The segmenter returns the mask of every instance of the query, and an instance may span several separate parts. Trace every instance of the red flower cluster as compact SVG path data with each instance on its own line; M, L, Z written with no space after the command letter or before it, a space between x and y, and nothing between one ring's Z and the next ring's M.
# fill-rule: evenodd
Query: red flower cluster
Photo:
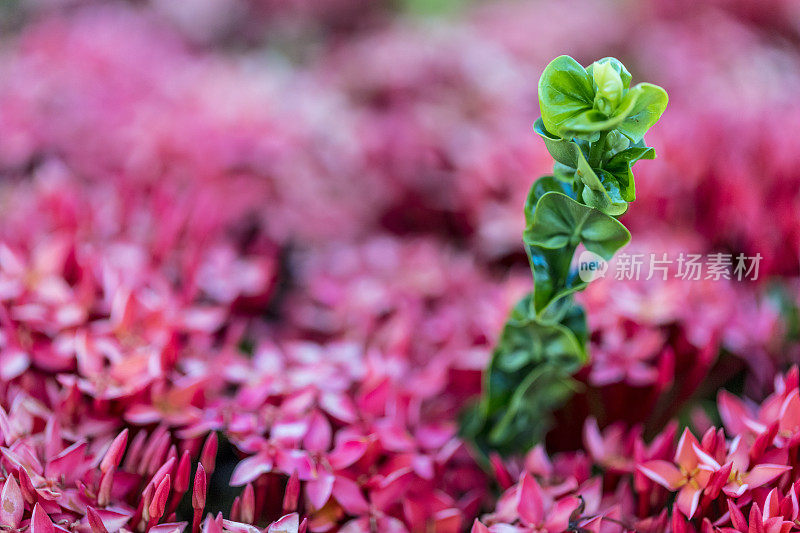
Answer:
M101 425L77 435L61 425L65 413L48 409L43 403L20 389L12 388L6 393L11 397L9 413L0 407L0 430L2 441L0 464L3 474L0 514L0 526L10 530L29 530L33 532L80 531L103 533L111 531L149 531L165 533L184 530L188 522L176 522L176 511L185 495L191 494L191 506L194 510L192 531L252 531L254 501L246 497L239 511L232 514L247 523L239 523L209 516L201 528L201 521L207 498L207 479L215 469L216 435L212 434L205 442L192 479L192 457L197 455L196 440L176 440L163 426L150 433L140 429L128 446L129 429L125 429L111 440L96 432L103 430ZM274 531L305 531L306 521L301 525L297 514L289 514L271 526Z
M675 446L676 426L671 425L646 444L637 428L627 431L620 425L612 425L601 434L594 419L587 420L584 430L584 441L588 454L573 452L557 454L551 463L540 447L533 450L521 465L505 465L495 461L499 480L508 480L519 475L519 481L507 489L494 511L473 526L473 533L494 532L563 531L578 528L589 531L754 532L759 531L785 533L796 527L800 514L797 496L800 486L796 461L800 444L800 391L798 387L799 370L795 366L789 373L776 379L775 390L760 406L751 405L724 391L720 392L718 404L724 428L710 427L699 440L687 427ZM673 500L674 510L670 514L664 505Z
M62 8L21 7L26 25L2 46L0 80L0 529L45 531L456 533L469 529L481 533L635 530L639 531L783 533L797 527L800 406L796 370L777 380L774 394L759 405L722 392L716 402L724 430L696 407L726 380L758 399L783 362L785 326L756 281L596 280L582 297L590 319L592 363L577 377L582 387L560 413L548 443L523 458L491 459L492 469L483 467L457 433L461 409L480 392L481 374L510 308L531 287L519 237L526 188L549 159L529 129L538 114L535 82L545 61L563 50L593 58L618 50L637 67L669 90L673 104L654 134L660 159L644 169L638 200L627 217L634 229L662 225L663 231L635 231L630 253L729 250L763 254L762 274L796 274L798 242L796 138L790 127L800 110L793 98L798 52L761 39L768 18L747 26L719 10L648 3L653 9L581 0L483 6L439 29L386 19L389 8L364 8L363 0L283 3L217 0L129 3L64 2ZM296 39L314 28L331 39ZM693 430L678 431L677 416L692 420ZM716 95L712 104L695 102L698 91ZM276 53L296 42L291 61ZM724 7L742 17L742 1Z

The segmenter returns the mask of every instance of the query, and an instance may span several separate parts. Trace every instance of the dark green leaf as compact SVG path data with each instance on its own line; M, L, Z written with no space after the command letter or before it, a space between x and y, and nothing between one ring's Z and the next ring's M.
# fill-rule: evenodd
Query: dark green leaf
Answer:
M635 188L634 177L631 166L640 159L651 159L655 158L655 153L654 149L647 147L632 147L617 153L604 165L604 169L612 174L618 185L622 199L628 202L635 201Z
M463 431L468 435L485 451L491 449L506 454L527 451L542 439L550 423L551 413L563 404L576 389L577 385L570 376L586 361L585 345L565 324L575 324L582 320L583 314L579 307L573 305L564 312L564 323L544 324L538 321L530 293L518 303L512 311L496 348L484 379L484 392L480 406L471 410L462 424Z
M569 196L575 198L571 185L555 178L554 176L543 176L534 182L529 191L526 201L524 211L525 215L526 225L532 221L535 207L540 197L546 193L551 191L560 192Z
M616 216L623 214L627 210L628 204L622 197L619 189L619 185L612 180L610 181L601 173L598 174L589 164L581 152L578 157L578 165L576 174L586 186L583 190L581 199L588 205L597 209L609 215Z
M554 302L585 287L586 283L580 280L576 272L570 271L570 266L575 247L570 247L553 250L527 244L526 248L534 277L534 300L536 312L544 312L546 308Z

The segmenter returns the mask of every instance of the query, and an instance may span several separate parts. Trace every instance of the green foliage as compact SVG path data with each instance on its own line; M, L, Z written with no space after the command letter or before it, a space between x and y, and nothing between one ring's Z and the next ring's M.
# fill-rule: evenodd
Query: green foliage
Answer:
M562 311L560 320L549 323L538 320L531 293L515 306L503 330L486 375L486 389L481 402L466 414L464 430L486 455L493 450L505 455L532 448L544 435L550 424L550 414L577 389L577 384L570 376L586 362L586 325L584 313L580 307L572 305Z
M629 231L615 218L624 213L636 196L632 166L641 159L654 159L655 151L644 143L644 134L659 118L668 104L665 90L646 82L630 87L631 75L620 61L606 57L585 68L569 56L559 56L548 65L539 82L539 97L542 116L533 126L555 161L553 175L542 177L533 184L526 200L524 241L534 279L534 291L519 302L509 316L484 377L484 390L480 401L464 417L463 432L486 455L494 450L503 454L523 453L541 441L550 425L552 414L572 395L578 385L571 376L586 363L588 335L584 311L573 300L572 294L587 287L571 264L578 245L608 260L631 239Z
M623 246L630 240L630 233L619 221L597 210L586 206L559 192L548 192L539 199L532 223L528 225L522 237L526 244L549 249L561 249L581 243L589 250L608 260Z
M586 69L569 56L559 56L547 66L539 81L539 99L544 127L563 139L577 138L592 141L598 140L600 133L616 129L633 142L639 142L646 132L659 118L664 111L668 100L666 92L660 87L647 83L642 83L630 88L631 75L620 62L613 58L603 58Z

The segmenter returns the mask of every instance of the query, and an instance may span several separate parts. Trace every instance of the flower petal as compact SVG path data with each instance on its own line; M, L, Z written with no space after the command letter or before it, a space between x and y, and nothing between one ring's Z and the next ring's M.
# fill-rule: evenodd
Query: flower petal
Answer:
M697 509L702 491L702 489L698 489L691 486L691 484L686 484L680 490L676 499L677 505L680 511L689 519L693 517Z
M525 525L535 526L543 523L545 507L543 492L537 481L531 476L526 473L522 477L519 489L519 501L517 505L519 515Z
M258 478L261 474L271 472L273 468L273 462L271 457L266 454L257 454L241 461L235 468L231 476L230 484L233 486L242 486Z
M661 460L654 460L646 463L642 464L637 467L643 474L655 482L672 491L677 490L685 480L684 476L672 463Z
M792 469L790 468L792 467L774 464L761 464L753 467L748 473L743 476L743 482L753 488L762 486L768 483L778 477L785 472Z
M24 510L24 502L20 488L13 475L9 475L4 484L0 498L0 524L11 527L12 529L17 528L22 518Z
M36 503L33 510L30 525L30 533L55 533L55 529L51 520L40 504Z

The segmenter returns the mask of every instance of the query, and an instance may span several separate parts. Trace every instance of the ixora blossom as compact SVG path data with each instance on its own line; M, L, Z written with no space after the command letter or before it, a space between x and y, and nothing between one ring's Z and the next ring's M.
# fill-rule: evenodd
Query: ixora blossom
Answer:
M437 371L376 352L366 353L352 343L322 346L301 342L285 343L282 349L268 345L257 347L247 374L239 377L239 392L228 408L237 415L228 422L228 437L245 456L236 466L231 476L232 486L260 486L278 475L297 491L288 498L307 512L310 530L370 531L369 523L383 523L387 531L426 530L456 531L473 516L485 495L485 477L457 435L455 424L442 424L425 410L437 407L432 395L445 394L438 387ZM265 411L269 416L267 423L258 423Z
M183 9L162 1L103 4L89 0L62 9L51 2L25 4L19 35L3 39L0 69L0 529L37 532L438 533L619 532L784 533L798 527L800 404L796 370L775 380L775 393L760 403L760 393L797 348L783 350L776 310L758 296L759 284L608 281L593 283L580 301L588 316L558 297L562 272L548 268L556 245L581 243L607 255L628 239L617 218L635 197L646 204L623 219L632 228L650 227L654 216L670 219L669 240L682 231L700 234L697 250L763 251L765 273L797 274L796 135L786 134L800 113L790 96L798 75L796 51L762 35L779 23L740 5L684 6L686 13L652 0L642 10L577 0L572 10L548 2L487 4L433 32L424 24L318 19L313 6L291 28L309 27L324 40L289 38L314 44L290 61L245 49L261 35L284 42L252 16L237 46L208 50L216 29L236 19L233 3L262 14L282 7L224 0L190 2L227 13L190 24ZM514 314L490 384L501 400L486 404L491 430L481 454L458 431L461 408L482 391L481 377L510 309L531 287L519 244L519 209L528 198L526 242L533 256L537 290ZM664 93L650 84L631 85L630 73L610 57L585 67L560 57L543 76L543 119L534 126L544 145L524 133L538 98L532 80L557 50L567 48L583 58L618 50L643 74L670 87L674 106L648 138L663 153L634 188L632 164L655 155L640 136L666 104ZM743 379L752 401L721 392L716 403L724 431L696 415L688 433L673 419L729 374ZM524 375L532 357L558 363L558 372L529 373L519 395L503 379ZM540 442L552 401L570 394L544 447ZM527 197L530 173L551 164L546 148L558 163ZM592 352L592 363L567 379L584 361L582 347ZM698 86L715 94L713 101L696 98ZM508 458L489 451L508 442ZM351 0L332 0L350 13Z
M207 474L201 463L197 464L193 486L189 483L192 465L188 449L179 454L170 434L165 430L148 433L140 430L129 444L127 428L112 439L102 438L74 441L70 432L63 431L56 414L25 393L17 391L12 410L8 413L0 407L0 464L3 472L0 496L0 526L10 530L28 529L33 532L52 533L59 531L90 531L94 533L147 531L163 533L187 531L188 523L176 520L176 509L186 493L190 492L195 515L190 531L215 531L211 515L202 526L200 518L205 506ZM272 524L270 532L301 533L306 527L294 513ZM225 521L217 531L253 531L253 526Z
M679 510L688 518L692 518L697 511L701 497L706 490L712 493L720 490L719 483L724 483L722 489L728 496L739 497L747 491L764 485L792 468L777 464L760 464L747 471L748 453L740 446L741 436L733 440L723 467L710 454L703 450L699 442L687 428L680 439L673 463L661 460L650 461L638 466L638 470L657 483L672 491L677 491L676 504Z
M709 428L699 440L687 427L674 445L675 427L668 428L647 445L635 429L625 436L617 426L600 431L591 420L586 427L586 446L591 452L588 458L581 452L562 452L549 459L540 447L529 453L524 462L498 463L497 478L502 483L519 471L519 482L507 489L494 512L484 516L473 526L473 532L542 531L583 529L589 531L749 531L785 532L795 529L800 508L797 496L800 484L791 459L797 450L797 444L777 437L777 419L772 427L757 433L741 424L742 433L727 432L720 428ZM797 389L796 368L777 382L776 392L761 405L768 408L776 398L792 398ZM730 399L721 394L718 407L723 411ZM785 409L784 416L792 416Z

